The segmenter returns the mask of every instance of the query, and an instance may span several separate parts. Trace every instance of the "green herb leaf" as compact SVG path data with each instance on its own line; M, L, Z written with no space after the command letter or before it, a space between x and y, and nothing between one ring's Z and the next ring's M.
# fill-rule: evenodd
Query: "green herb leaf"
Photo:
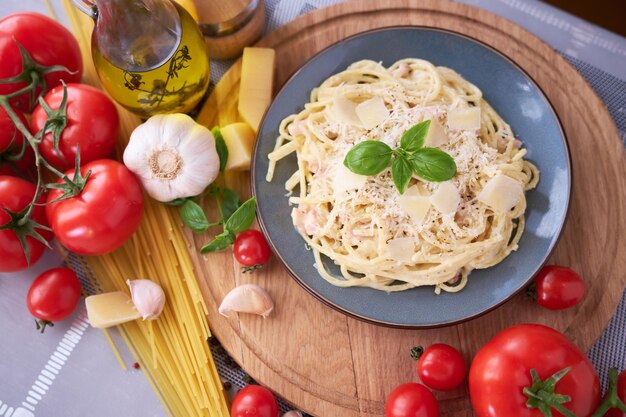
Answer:
M203 210L198 204L191 200L187 200L180 208L180 215L183 223L195 232L203 232L207 230L209 226L209 223Z
M431 121L427 120L413 126L409 129L402 135L401 140L400 147L411 153L415 152L423 146L426 137L428 132Z
M405 191L412 177L412 167L410 162L403 156L398 156L393 160L391 168L391 172L393 181L400 194L404 194Z
M234 243L235 239L235 235L231 232L226 229L224 232L216 236L214 240L204 245L201 249L201 253L218 252L223 250L227 248Z
M393 151L388 145L382 142L373 140L367 140L355 145L347 154L344 160L344 165L353 172L360 175L376 175L383 171L389 164Z
M419 149L411 156L411 162L414 171L417 175L425 180L433 182L441 182L446 181L455 176L457 168L453 158L448 154L440 149L427 147Z
M223 172L226 166L229 154L228 149L220 129L217 125L211 129L211 133L212 133L215 139L216 145L216 150L220 160L220 172Z
M163 203L170 206L181 206L189 199L186 197L182 198L179 198L166 202Z
M219 202L219 209L222 216L222 220L225 221L230 218L233 214L240 206L240 197L234 190L225 187L221 191L222 199L220 204Z
M252 197L242 204L226 221L224 228L225 230L235 234L241 233L249 228L253 223L256 211L256 197Z

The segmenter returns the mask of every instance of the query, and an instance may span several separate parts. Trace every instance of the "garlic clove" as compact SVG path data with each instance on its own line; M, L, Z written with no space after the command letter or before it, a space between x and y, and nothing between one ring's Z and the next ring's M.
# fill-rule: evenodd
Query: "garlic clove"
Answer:
M262 288L253 284L245 284L236 287L229 292L224 298L219 308L219 313L227 317L234 312L258 314L265 318L272 312L274 305L268 293Z
M161 313L164 307L165 301L165 295L163 289L157 284L150 280L144 279L139 279L135 280L126 280L130 288L131 298L137 310L141 315L144 320L155 320Z
M282 415L282 417L303 417L303 415L300 411L294 410L290 410Z

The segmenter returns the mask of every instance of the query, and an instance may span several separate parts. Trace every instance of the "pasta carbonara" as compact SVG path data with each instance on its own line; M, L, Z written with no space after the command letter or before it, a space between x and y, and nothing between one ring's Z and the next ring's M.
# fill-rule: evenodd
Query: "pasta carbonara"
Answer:
M459 291L466 284L470 270L494 266L516 249L524 229L525 191L535 187L539 179L537 168L523 158L526 153L508 125L483 98L480 90L449 68L435 66L424 60L409 58L398 61L388 68L369 60L356 62L342 72L332 76L312 91L310 101L300 113L288 116L281 122L276 147L269 155L270 164L266 180L271 181L278 161L295 152L297 159L297 169L285 184L290 204L294 205L292 216L294 225L312 251L319 274L329 282L339 287L364 286L386 291L400 291L424 285L435 285L435 291ZM394 149L398 147L403 133L416 124L430 119L430 127L423 146L438 148L452 156L457 166L457 174L447 182L428 182L414 174L405 193L400 195L392 180L389 167L376 176L361 176L350 171L343 163L346 154L355 145L365 140L380 140ZM324 255L340 267L341 276L330 273L324 265Z

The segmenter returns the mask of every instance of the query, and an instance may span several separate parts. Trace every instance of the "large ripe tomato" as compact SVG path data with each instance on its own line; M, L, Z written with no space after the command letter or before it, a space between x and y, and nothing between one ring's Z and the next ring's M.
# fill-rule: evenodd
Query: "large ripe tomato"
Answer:
M234 245L233 252L236 259L239 263L245 267L243 272L251 271L260 267L264 264L268 262L271 255L271 250L261 231L250 229L243 232L237 236Z
M20 212L32 201L36 188L34 184L25 180L11 176L0 176L0 226L4 226L11 222L11 217L2 209L7 209L14 213ZM0 230L0 272L13 272L23 270L29 266L22 247L16 233L22 233L29 225L21 226L14 224L12 229ZM38 261L45 249L45 245L31 236L26 236L27 247L30 254L30 265ZM44 226L48 226L44 206L35 206L32 215L32 220ZM49 231L37 228L35 230L47 241L51 239L52 235ZM45 196L42 195L38 200L39 204L45 202Z
M44 158L57 169L64 171L74 167L77 149L80 149L81 165L99 159L110 157L113 153L119 129L119 120L116 108L111 100L101 91L93 87L82 84L67 84L67 106L66 111L67 123L60 137L59 145L60 155L54 150L53 132L48 132L39 146L39 150ZM31 133L35 134L43 128L48 118L43 106L39 105L33 110L30 126ZM45 95L44 100L51 109L57 110L61 104L64 92L62 86L57 86Z
M37 318L46 322L54 322L63 320L69 316L75 309L80 299L81 285L75 273L70 269L61 267L48 270L39 275L32 283L27 295L27 306L32 315Z
M258 385L248 385L238 392L232 401L231 410L231 417L279 417L279 409L275 398L271 391Z
M15 41L19 42L37 64L48 67L60 65L75 73L72 74L62 71L54 71L42 76L46 87L45 91L39 86L35 94L39 94L60 84L62 79L66 82L79 82L82 75L82 60L78 43L71 33L62 25L46 16L35 13L15 13L0 19L0 79L6 79L19 75L23 68L22 57L18 46ZM14 106L24 112L30 112L30 101L28 95L20 95L10 101ZM20 82L5 84L0 84L0 94L7 94L20 90L29 84L30 77L28 82ZM41 72L35 68L34 72Z
M417 372L422 382L427 386L432 389L443 391L451 390L459 386L465 378L466 372L466 368L465 361L459 351L453 347L445 344L433 344L424 350L417 362Z
M542 269L534 280L536 296L537 303L543 307L552 310L562 310L574 306L579 303L586 293L585 283L577 273L570 268L562 266L549 265L542 268Z
M423 385L416 383L406 383L400 385L394 389L386 400L385 413L385 417L439 417L439 410L437 401L433 394Z
M622 402L626 403L626 370L623 370L618 377L617 392L619 398ZM605 417L626 417L626 412L620 410L615 408L611 408L605 415Z
M521 324L506 329L498 334L480 349L474 358L470 368L469 383L471 401L477 417L544 417L537 408L531 409L526 406L527 397L523 393L524 388L531 386L531 369L535 369L542 381L564 368L571 367L570 371L556 384L555 393L570 396L572 400L562 405L579 417L588 417L594 412L598 405L600 394L599 380L596 372L587 357L570 341L561 333L546 326L535 324ZM553 416L562 417L561 413L554 411Z
M13 122L8 115L4 108L0 107L0 175L12 175L16 173L14 167L21 173L27 173L33 169L35 164L33 151L28 144L22 158L16 161L9 162L10 157L19 154L24 143L24 138L21 132L15 126ZM18 110L14 109L14 111L24 126L28 126L25 116Z
M126 242L139 226L143 213L143 196L139 183L131 172L122 164L114 160L100 159L81 166L81 172L84 177L90 171L92 172L79 195L54 203L50 203L62 195L60 190L54 189L49 193L46 214L56 237L66 248L76 253L84 255L101 255L111 252ZM68 178L73 178L74 169L66 172Z

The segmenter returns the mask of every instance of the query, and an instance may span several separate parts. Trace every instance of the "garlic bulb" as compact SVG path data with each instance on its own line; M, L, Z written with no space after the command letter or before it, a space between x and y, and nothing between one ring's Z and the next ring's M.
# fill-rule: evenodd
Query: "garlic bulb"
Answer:
M282 415L282 417L303 417L303 415L300 411L294 410L290 410Z
M261 315L265 318L270 314L274 306L273 302L266 291L257 285L251 284L245 284L236 287L229 292L224 298L219 308L219 313L227 317L233 312L250 313Z
M207 128L197 123L189 116L182 114L154 115L133 131L123 156L124 164L139 178L148 194L156 200L165 202L179 198L195 196L201 193L218 176L220 163L215 144L215 139Z
M127 283L130 287L131 299L137 310L141 315L144 320L154 320L160 315L164 307L165 301L165 295L163 289L157 284L150 280L144 279L139 279L137 280L127 280Z

